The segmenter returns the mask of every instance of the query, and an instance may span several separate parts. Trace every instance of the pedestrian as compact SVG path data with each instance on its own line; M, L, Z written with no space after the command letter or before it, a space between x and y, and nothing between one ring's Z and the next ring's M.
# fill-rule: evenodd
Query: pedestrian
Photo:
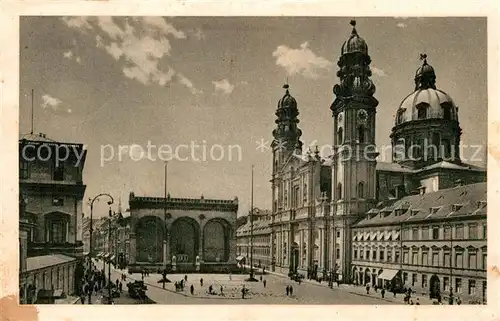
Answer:
M381 293L382 298L386 297L385 296L385 288L382 288Z
M438 303L441 304L442 302L442 298L440 292L437 297Z
M370 285L371 284L367 283L366 288L366 293L369 294L370 289Z
M288 284L286 287L286 295L288 296L290 291L290 287Z
M396 298L396 292L395 288L392 289L393 295L393 297Z
M200 286L203 287L203 278L200 278Z
M262 282L263 278L262 279L262 274L260 277L260 281Z
M85 296L83 293L80 298L81 300L81 304L85 304Z
M194 287L193 283L190 287L190 291L191 295L194 295Z
M457 303L457 305L461 305L462 302L460 298L458 297L456 301Z
M208 290L210 295L211 294L213 293L213 287L214 286L210 285Z
M223 295L223 287L221 284L220 289L220 294Z
M293 294L293 288L290 284L289 293L290 291L290 296L294 295Z
M242 299L246 298L245 297L246 291L245 285L243 285L243 287L241 291L242 293Z
M417 298L416 301L416 305L420 305L419 300L419 298Z
M123 289L123 285L121 281L119 284L119 289L120 293L121 293Z
M188 278L186 274L184 277L185 282L186 280L186 283Z
M264 278L263 283L264 289L266 286L266 284L267 282Z
M230 271L229 273L229 278L230 282L232 280L232 276Z

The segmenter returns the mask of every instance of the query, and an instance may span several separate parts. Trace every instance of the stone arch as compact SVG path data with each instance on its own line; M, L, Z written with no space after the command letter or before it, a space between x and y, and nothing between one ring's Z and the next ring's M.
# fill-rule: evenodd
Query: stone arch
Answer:
M203 260L206 262L226 262L229 260L230 246L230 242L233 232L230 224L227 220L220 218L213 218L206 222L203 228Z
M194 263L197 255L198 257L200 246L200 225L196 220L190 217L185 216L178 218L172 222L170 237L170 242L171 256L176 256L176 263Z
M136 262L163 262L163 243L165 236L165 229L164 222L159 217L153 216L144 216L137 221L135 226L136 240Z

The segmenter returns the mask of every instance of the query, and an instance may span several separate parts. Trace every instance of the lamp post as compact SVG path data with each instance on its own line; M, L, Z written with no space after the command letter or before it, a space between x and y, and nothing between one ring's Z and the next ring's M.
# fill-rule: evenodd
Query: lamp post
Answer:
M91 207L90 216L90 229L89 227L90 235L90 239L89 256L89 260L90 270L92 266L92 248L93 244L92 244L93 224L93 208L94 202L98 200L98 198L102 196L106 196L110 198L110 201L108 201L108 205L109 205L113 204L114 200L112 196L109 194L105 193L101 193L94 197L90 202L90 209ZM90 305L91 303L91 295L92 291L90 291L88 295L89 296L88 301Z
M164 207L164 221L165 225L164 226L164 237L163 244L164 248L162 249L163 251L164 270L166 271L167 257L166 248L168 240L167 239L167 223L166 225L167 217L167 177L168 165L168 161L165 161L164 166Z
M254 183L254 167L252 164L251 181L251 201L250 222L251 227L250 244L250 279L254 279L253 264L253 216L254 212L253 203Z

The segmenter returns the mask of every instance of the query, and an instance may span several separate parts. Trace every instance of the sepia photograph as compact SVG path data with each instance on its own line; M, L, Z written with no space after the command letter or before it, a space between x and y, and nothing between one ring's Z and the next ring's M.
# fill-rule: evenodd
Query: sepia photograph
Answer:
M459 305L487 305L487 243L488 39L487 17L355 17L277 16L259 17L171 16L20 16L19 21L19 304L82 305Z

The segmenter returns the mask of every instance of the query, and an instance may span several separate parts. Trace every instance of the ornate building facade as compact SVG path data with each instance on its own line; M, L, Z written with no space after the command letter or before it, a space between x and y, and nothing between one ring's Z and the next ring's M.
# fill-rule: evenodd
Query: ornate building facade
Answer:
M329 159L321 159L318 152L302 155L301 130L297 127L299 114L297 101L289 94L289 86L285 85L286 93L278 102L276 128L273 132L273 169L271 184L273 206L271 220L271 270L284 273L295 272L321 277L330 272L336 279L346 282L360 281L359 267L355 274L354 269L362 254L353 248L358 240L359 224L379 209L381 204L417 194L430 195L462 185L470 185L473 190L478 183L486 181L486 170L463 162L460 158L459 147L462 130L459 123L458 108L450 96L436 87L436 71L428 64L426 55L422 55L422 64L416 72L414 79L414 90L405 98L397 109L395 123L390 136L393 154L393 162L379 162L375 139L376 116L378 101L374 98L375 86L371 80L370 59L367 42L359 36L353 20L351 34L342 46L338 66L339 83L333 87L335 98L330 108L333 116L333 153ZM401 230L384 221L380 224L381 231L369 232L369 237L386 242L388 247L397 245L401 240ZM403 260L403 253L386 251L383 255L384 261L388 254L396 262ZM376 268L377 278L369 281L378 284L378 274L383 269L371 266L370 279ZM483 195L474 193L470 203L483 201ZM457 201L446 198L446 207ZM453 220L463 220L463 216L454 216ZM369 279L363 275L363 282Z
M57 142L48 138L43 134L28 134L22 136L19 141L19 179L20 197L22 204L22 212L20 216L23 222L22 234L26 237L26 243L21 242L22 253L26 253L26 268L22 271L21 280L25 280L25 286L30 287L30 291L26 298L27 302L35 302L42 297L43 291L49 302L56 297L54 293L59 293L57 297L68 295L79 291L80 281L83 275L82 202L85 190L82 174L85 162L86 152L82 144ZM27 293L24 289L21 293Z
M169 194L167 198L147 197L138 197L131 193L129 198L130 216L130 233L129 237L130 251L128 264L131 271L144 268L161 269L165 268L181 272L195 271L198 267L202 271L225 271L236 268L236 219L238 207L238 200L218 200L201 198L197 199L177 198L171 198Z
M241 262L245 265L250 265L251 250L253 250L253 262L254 267L268 269L271 265L271 229L270 225L271 219L271 211L267 210L262 210L255 208L253 212L248 215L247 222L237 229L237 262ZM249 217L253 214L253 218Z

